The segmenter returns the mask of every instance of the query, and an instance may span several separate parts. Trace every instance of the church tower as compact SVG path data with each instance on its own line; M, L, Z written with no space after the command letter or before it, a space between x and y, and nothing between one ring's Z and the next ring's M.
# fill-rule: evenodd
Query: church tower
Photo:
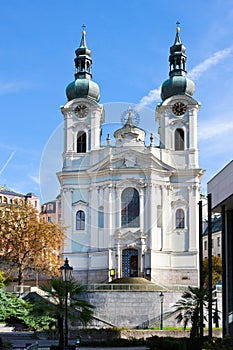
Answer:
M138 126L138 113L133 107L123 113L123 126L114 132L114 140L101 146L101 128L104 121L104 108L99 103L99 87L92 79L92 65L91 52L86 43L85 33L83 29L80 47L76 50L75 67L75 80L67 86L66 93L68 101L61 109L64 117L64 140L63 167L58 176L61 186L62 220L66 230L66 237L63 252L74 268L74 276L84 283L107 282L110 278L109 271L114 271L114 278L127 277L144 277L164 285L198 285L198 217L197 204L199 200L202 171L198 165L197 130L197 116L200 104L193 98L195 88L194 83L186 77L186 48L181 42L179 25L177 26L175 41L170 50L170 66L169 79L162 84L161 98L162 102L156 107L156 117L159 127L160 146L155 146L152 134L148 146L145 141L149 137L143 129Z
M161 93L162 103L158 105L156 113L156 118L159 124L160 145L161 149L167 150L171 151L173 157L174 165L179 168L188 169L198 168L197 124L197 115L200 105L193 97L195 90L195 84L186 75L186 61L187 59L185 46L182 44L180 36L180 28L177 22L175 41L173 45L170 49L170 54L169 58L170 66L169 79L163 83Z
M162 84L161 95L162 102L156 107L156 117L159 127L158 131L160 139L160 159L167 164L173 167L174 169L170 178L171 184L170 201L171 226L166 228L167 234L170 234L170 246L167 252L171 249L170 254L170 268L171 276L175 277L174 282L181 285L185 281L190 284L197 284L198 268L198 218L197 205L200 193L200 182L203 172L199 167L198 162L197 127L197 118L200 105L193 97L195 90L195 84L187 77L186 64L186 49L181 40L179 22L177 22L176 33L174 44L170 48L169 64L170 63L169 79ZM165 255L166 248L163 250Z
M66 91L68 102L61 110L64 116L65 125L64 126L65 132L64 153L63 157L64 161L64 168L74 170L74 167L79 165L86 153L87 152L98 149L100 147L101 125L103 123L104 119L103 107L97 103L99 102L100 96L99 86L92 79L92 67L91 50L87 47L84 28L83 28L81 42L79 47L75 52L77 57L74 59L76 69L75 76L75 80L67 86Z
M92 80L92 65L91 50L87 47L86 40L86 33L83 26L81 41L79 47L75 52L76 56L74 60L75 64L75 79L66 87L67 103L60 108L64 118L64 141L63 166L62 171L57 174L61 185L61 193L62 221L66 228L66 237L63 252L66 254L86 249L80 248L79 240L88 241L88 238L84 237L87 231L86 219L89 214L88 207L88 191L84 186L83 190L76 190L82 182L82 175L93 163L95 157L89 155L100 148L101 126L104 121L104 111L103 106L98 103L100 98L100 92L98 84ZM77 231L82 233L79 236L75 235L77 228L81 229Z

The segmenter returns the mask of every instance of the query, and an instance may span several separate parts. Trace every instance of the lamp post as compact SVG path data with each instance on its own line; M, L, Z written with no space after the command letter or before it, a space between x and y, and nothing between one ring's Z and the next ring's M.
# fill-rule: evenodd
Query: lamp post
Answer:
M163 307L164 293L162 292L161 291L159 295L160 297L160 307L161 305L160 312L160 330L163 330Z
M112 282L115 276L115 269L113 268L109 270L109 272Z
M64 262L64 265L60 267L60 272L61 270L63 280L65 283L65 310L64 319L65 323L64 342L64 350L68 350L68 287L67 285L70 280L72 276L73 267L70 266L67 257Z

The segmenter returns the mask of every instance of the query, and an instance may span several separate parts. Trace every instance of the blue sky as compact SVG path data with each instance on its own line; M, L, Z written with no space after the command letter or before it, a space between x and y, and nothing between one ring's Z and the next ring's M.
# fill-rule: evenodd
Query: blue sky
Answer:
M140 126L149 131L156 131L156 126L153 120L155 105L160 102L159 89L162 83L168 78L169 66L168 62L169 48L174 43L176 22L181 21L181 38L187 49L187 68L189 77L195 81L196 87L195 97L201 104L198 122L198 127L200 158L200 167L207 170L202 182L202 192L206 193L206 182L232 159L233 149L232 135L233 126L233 4L231 0L181 1L177 3L169 0L144 0L118 1L92 0L86 1L66 0L9 0L0 2L0 90L1 112L0 167L0 184L21 193L34 192L42 197L42 201L52 200L58 193L57 180L54 174L61 161L60 150L62 150L62 115L59 108L66 103L65 88L73 79L75 50L80 44L82 24L86 24L87 44L92 51L93 65L93 80L99 83L101 94L101 103L106 104L106 123L120 122L119 105L127 106L142 103L144 108ZM44 171L45 164L51 164L51 168Z

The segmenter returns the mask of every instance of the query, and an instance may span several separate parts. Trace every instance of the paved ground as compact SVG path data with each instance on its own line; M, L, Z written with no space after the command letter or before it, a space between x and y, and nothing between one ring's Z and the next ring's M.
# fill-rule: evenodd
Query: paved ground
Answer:
M126 349L131 350L145 350L148 348L146 347L141 346L139 347L106 347L102 348L98 347L80 347L75 349L79 350L77 349L84 350L92 350L96 349L103 350L122 350ZM38 350L50 350L50 347L40 347L39 345ZM24 350L28 348L22 347L14 347L14 350Z
M75 349L80 350L92 350L96 349L103 350L122 350L126 349L131 350L145 350L148 348L143 346L135 347L125 347L121 348L117 347L106 347L102 348L98 347L82 347L82 346ZM39 344L38 349L39 350L50 350L50 347L44 346L46 347L42 346L42 348ZM25 350L25 347L14 347L14 350Z
M36 350L34 349L43 350L50 350L50 345L58 345L58 340L36 339L32 337L31 333L28 335L26 332L24 337L20 338L16 337L14 332L12 333L1 333L0 331L0 336L4 342L9 340L12 344L14 350L23 350L27 349L27 347L31 345L35 345L35 347L31 347L31 350ZM95 349L104 350L119 350L123 349L136 350L146 350L147 348L146 346L124 347L125 348L113 347L108 347L104 348L98 347L87 347L80 345L82 346L75 348L78 350L91 350ZM75 344L75 340L73 339L69 339L69 344Z
M97 347L83 347L82 346L75 348L78 350L91 350L95 349L104 350L119 350L123 349L136 350L146 350L147 348L146 346L126 347L122 348L116 347L103 347L105 348ZM53 341L43 340L38 340L37 345L38 343L38 350L50 350L50 345L54 345L57 343ZM28 342L17 340L19 341L14 341L14 350L26 350L25 345L35 344L35 342L33 341L28 341ZM36 349L36 347L34 348L32 348L32 350Z
M140 346L138 347L126 347L122 348L121 346L121 348L117 347L113 347L103 348L102 350L118 350L123 349L138 350L145 350L148 348L146 347ZM84 347L80 347L82 348L78 348L76 349L86 350L90 350L97 349L101 350L102 349L100 348L96 348Z

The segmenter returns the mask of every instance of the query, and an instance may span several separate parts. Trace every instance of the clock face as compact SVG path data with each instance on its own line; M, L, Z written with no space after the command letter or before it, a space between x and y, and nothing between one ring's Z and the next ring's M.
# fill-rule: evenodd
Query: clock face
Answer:
M176 102L172 107L172 111L175 115L180 116L184 114L185 114L185 113L187 109L187 107L184 103L180 102Z
M136 126L139 124L140 120L140 116L138 112L136 110L129 107L128 110L124 111L121 116L121 121L124 126L127 122L128 122L132 123L135 127Z
M80 104L76 106L74 110L74 111L77 117L78 116L79 118L83 118L86 117L89 111L88 110L87 106L82 104Z

